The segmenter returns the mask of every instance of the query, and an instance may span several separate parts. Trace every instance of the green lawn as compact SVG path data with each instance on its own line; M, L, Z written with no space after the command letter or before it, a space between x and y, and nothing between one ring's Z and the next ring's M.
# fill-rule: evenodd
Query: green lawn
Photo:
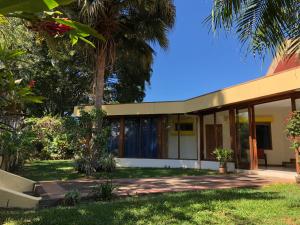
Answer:
M151 224L155 225L172 224L188 225L205 224L244 224L251 225L258 224L263 225L296 224L300 224L300 188L295 184L286 184L284 185L274 185L260 189L241 189L215 190L155 195L144 197L135 197L107 202L83 203L75 207L62 207L39 210L40 211L12 211L0 210L0 224L8 225L27 224L64 225L81 225L105 224L109 225L120 224L132 225L139 224Z
M17 173L25 177L36 181L49 180L67 180L81 178L85 175L77 173L74 169L72 160L47 160L45 161L33 161L27 164L19 171ZM117 168L117 170L109 175L113 178L147 178L151 177L174 176L194 176L214 174L216 172L207 170L187 169L151 168ZM94 178L100 178L106 175L103 173L96 173Z

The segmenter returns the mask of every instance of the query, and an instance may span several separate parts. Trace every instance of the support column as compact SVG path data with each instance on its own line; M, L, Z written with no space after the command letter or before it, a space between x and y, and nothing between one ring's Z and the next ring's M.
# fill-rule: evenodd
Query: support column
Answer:
M249 138L250 156L250 169L253 170L258 169L258 164L257 149L256 134L255 115L254 106L250 106L248 107L249 119Z
M296 169L297 174L300 174L300 170L299 159L299 151L297 150L295 150L296 167ZM293 112L297 110L296 105L296 100L295 98L291 98L291 102L292 110Z
M180 154L181 156L180 151L180 128L181 130L180 123L180 114L178 114L177 117L177 127L178 125L177 130L178 145L178 153L177 158L180 159Z
M199 159L202 160L204 159L204 123L203 116L201 113L199 116L199 143Z

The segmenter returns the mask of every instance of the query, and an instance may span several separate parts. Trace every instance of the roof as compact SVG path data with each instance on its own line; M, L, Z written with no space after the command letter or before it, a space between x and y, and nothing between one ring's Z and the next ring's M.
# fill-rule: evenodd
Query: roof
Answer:
M113 104L103 105L103 110L105 110L109 116L126 115L143 115L166 114L188 113L196 111L207 110L211 108L221 107L227 105L258 99L262 97L271 96L292 91L299 92L300 90L300 66L298 66L293 68L276 73L273 73L274 76L266 76L230 87L217 91L182 101L164 102L150 102L140 103L118 104ZM93 106L76 106L74 109L74 116L80 116L80 107L87 111L92 110Z

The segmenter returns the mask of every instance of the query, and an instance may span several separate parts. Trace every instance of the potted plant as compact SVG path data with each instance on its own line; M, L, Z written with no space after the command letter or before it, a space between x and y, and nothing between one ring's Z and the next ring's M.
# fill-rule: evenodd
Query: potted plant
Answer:
M298 164L300 163L299 159L300 149L300 111L296 111L292 113L291 113L288 118L287 121L286 130L288 139L291 141L291 147L295 152L296 160L296 164ZM300 175L299 173L300 171L297 171L296 182L299 183L300 183Z
M219 165L219 173L223 174L227 173L227 162L231 160L232 160L232 155L233 151L230 149L222 148L216 148L213 152L213 154L217 160L218 160L220 164Z

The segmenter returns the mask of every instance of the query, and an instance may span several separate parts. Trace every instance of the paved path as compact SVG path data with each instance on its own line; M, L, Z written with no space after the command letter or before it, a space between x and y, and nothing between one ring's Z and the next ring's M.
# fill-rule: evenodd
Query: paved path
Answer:
M121 196L143 195L147 194L171 192L190 191L196 190L219 189L233 188L250 187L259 187L274 183L283 183L294 182L294 180L268 177L263 177L256 175L230 175L224 176L218 175L214 176L208 175L210 176L195 176L173 177L150 178L142 179L114 179L113 183L119 187L115 192L116 195ZM104 182L104 180L80 179L75 180L65 181L48 181L40 182L36 187L36 191L43 199L42 205L46 206L51 205L55 205L61 202L67 192L74 189L79 190L82 198L87 198L91 197L90 192L94 186Z

